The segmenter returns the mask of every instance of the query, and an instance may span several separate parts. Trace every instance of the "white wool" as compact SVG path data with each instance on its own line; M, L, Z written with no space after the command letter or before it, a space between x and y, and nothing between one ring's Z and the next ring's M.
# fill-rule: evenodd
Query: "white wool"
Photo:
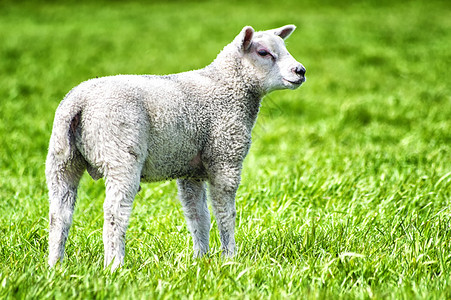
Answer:
M72 218L78 183L85 169L95 180L103 176L106 181L106 198L104 204L104 226L105 268L111 264L113 270L124 263L125 235L134 198L139 188L140 181L153 181L177 179L179 195L193 239L195 257L208 252L210 217L206 202L206 182L208 182L213 210L217 220L224 255L232 256L235 252L234 226L235 222L235 194L239 185L242 163L251 145L251 132L256 120L262 97L273 90L299 87L305 80L305 69L287 51L283 41L295 28L292 24L271 31L256 32L249 26L245 27L232 43L226 46L212 63L203 69L165 76L143 75L120 75L89 80L80 84L67 94L56 111L46 164L46 174L50 198L50 209L49 262L51 266L63 259L64 248Z

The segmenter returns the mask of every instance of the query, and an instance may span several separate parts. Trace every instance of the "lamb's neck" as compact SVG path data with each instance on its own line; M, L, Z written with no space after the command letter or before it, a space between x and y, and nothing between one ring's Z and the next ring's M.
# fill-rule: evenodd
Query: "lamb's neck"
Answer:
M256 117L264 93L260 86L260 82L248 75L253 73L245 67L239 57L234 53L230 53L230 49L226 47L211 64L202 70L202 72L216 83L225 88L220 90L227 90L226 96L229 102L235 101L245 105L250 113Z

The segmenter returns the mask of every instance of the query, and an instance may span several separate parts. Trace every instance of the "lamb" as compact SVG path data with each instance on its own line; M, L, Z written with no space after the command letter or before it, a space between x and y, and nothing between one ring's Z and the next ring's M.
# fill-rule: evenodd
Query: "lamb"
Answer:
M134 198L140 188L140 182L176 179L179 191L179 196L193 241L194 258L209 252L210 215L207 205L206 183L208 182L212 207L219 229L222 253L226 258L235 254L234 232L236 211L235 204L235 195L240 182L242 164L251 144L251 132L256 120L262 97L272 91L280 89L297 89L305 80L305 67L291 56L283 42L295 29L295 25L287 25L273 30L257 32L250 26L244 27L236 38L222 50L214 61L203 69L165 76L149 75L119 75L88 80L73 88L65 97L56 110L46 163L46 176L50 199L49 212L49 255L48 262L51 267L63 259L65 246L72 220L79 181L85 169L95 181L104 176L106 189L103 235L104 249L104 266L114 270L123 265L125 252L125 237Z

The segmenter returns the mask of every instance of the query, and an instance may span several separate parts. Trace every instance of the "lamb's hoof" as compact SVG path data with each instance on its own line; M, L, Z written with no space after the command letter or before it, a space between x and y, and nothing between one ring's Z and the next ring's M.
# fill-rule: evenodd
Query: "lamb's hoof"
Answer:
M200 258L204 256L208 253L209 253L209 250L195 250L193 256L194 259L196 259Z
M52 257L54 258L49 258L48 260L48 264L50 268L54 268L58 265L57 264L61 265L62 263L62 259L57 257Z
M104 263L104 268L105 270L110 269L111 273L113 273L118 270L123 266L123 262L120 261L122 260L115 258L112 259L114 260L107 262L106 260Z

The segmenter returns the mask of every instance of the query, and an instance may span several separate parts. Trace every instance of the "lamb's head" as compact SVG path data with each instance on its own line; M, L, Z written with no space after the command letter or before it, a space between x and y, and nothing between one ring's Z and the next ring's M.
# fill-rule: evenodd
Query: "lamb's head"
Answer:
M238 47L239 55L241 55L241 60L247 71L252 72L251 76L255 76L259 83L262 90L266 93L276 90L283 89L296 89L306 80L305 73L306 71L303 65L294 59L287 49L284 42L296 28L294 25L287 25L276 29L265 31L255 32L253 28L249 26L244 27L238 36L234 39L234 44Z

